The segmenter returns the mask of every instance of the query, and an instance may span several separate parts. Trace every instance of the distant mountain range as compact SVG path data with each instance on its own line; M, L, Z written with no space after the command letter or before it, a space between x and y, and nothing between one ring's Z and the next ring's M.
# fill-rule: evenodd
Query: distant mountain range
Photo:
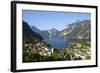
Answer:
M49 30L41 31L41 32L49 38L53 38L58 36L60 32L61 31L56 30L58 29L53 28Z
M43 39L46 38L52 38L56 37L63 38L69 38L84 39L90 39L91 37L90 36L91 30L90 32L91 25L90 24L90 20L83 20L81 21L77 21L71 24L68 24L67 27L66 27L61 31L59 31L55 28L53 28L49 30L42 30L42 31L37 28L34 26L30 26L26 23L24 21L24 24L25 28L24 26L25 33L24 31L25 35L28 31L28 35L31 35L31 32L33 34L34 33L36 37L43 38ZM28 29L28 30L25 29L29 28ZM26 24L28 25L25 25Z
M91 30L90 27L91 29L90 20L84 20L82 21L78 21L74 23L67 25L69 26L61 31L59 36L63 38L71 38L84 39L90 39Z

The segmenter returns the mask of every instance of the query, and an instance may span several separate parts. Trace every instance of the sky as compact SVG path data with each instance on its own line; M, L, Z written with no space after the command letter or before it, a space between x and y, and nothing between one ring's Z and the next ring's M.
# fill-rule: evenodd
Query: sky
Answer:
M29 10L23 10L22 13L22 20L26 21L29 25L32 25L36 27L41 30L49 30L53 28L54 28L60 31L67 27L67 25L77 21L80 20L90 20L91 18L91 14L89 13L85 13L71 12L62 12L48 11L43 11Z

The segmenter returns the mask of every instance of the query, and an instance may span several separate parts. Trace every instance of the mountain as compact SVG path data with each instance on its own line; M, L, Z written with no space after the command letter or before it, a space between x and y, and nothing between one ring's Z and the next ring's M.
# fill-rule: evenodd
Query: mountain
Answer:
M43 34L41 30L40 30L36 27L32 25L33 26L30 26L32 30L40 35L44 38L47 38L46 35Z
M46 38L48 39L50 34L49 34L48 30L42 30L41 32L45 37Z
M53 28L49 30L48 29L50 39L52 37L58 37L59 31L57 29Z
M78 21L74 23L68 25L67 28L66 28L60 32L59 36L62 38L71 38L84 39L90 39L90 32L91 34L90 27L91 27L90 24L90 20L85 20L81 21Z
M57 29L53 28L49 30L42 30L42 31L37 28L36 27L32 25L33 26L30 26L32 30L40 35L44 38L46 38L57 37L57 36L59 33L59 31Z
M91 25L90 24L90 20L80 20L82 21L77 21L73 23L67 25L67 27L66 27L61 31L56 30L58 29L53 28L49 30L41 31L42 34L47 37L50 38L58 37L59 38L65 38L63 39L69 38L82 39L90 39L91 37L90 36L91 30L90 32L91 28L90 30Z
M49 30L46 30L42 31L42 35L43 34L49 38L56 37L58 37L59 31L57 29L53 28Z
M61 31L56 30L58 29L53 28L49 30L40 30L34 26L30 26L25 22L23 22L24 28L24 32L23 32L26 37L27 35L30 36L34 36L34 37L43 39L48 38L48 39L51 38L56 38L54 37L59 38L63 38L64 39L68 38L83 39L90 39L91 37L90 36L91 30L90 32L91 29L90 20L84 20L80 21L77 21L73 23L69 24L67 24L67 26Z
M27 22L23 21L23 38L26 42L27 40L30 41L34 39L41 40L43 40L42 36L35 32L31 29Z
M32 25L32 26L29 27L35 32L40 34L41 32L39 29Z

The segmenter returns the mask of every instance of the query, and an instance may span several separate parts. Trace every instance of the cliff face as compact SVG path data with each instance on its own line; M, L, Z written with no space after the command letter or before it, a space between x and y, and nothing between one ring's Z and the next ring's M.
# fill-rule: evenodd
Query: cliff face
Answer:
M62 30L59 36L63 38L70 38L83 39L90 39L91 29L90 21L88 20L84 20L82 21L78 21L74 23L68 25L68 27L66 29Z
M55 37L64 38L69 38L82 39L90 39L91 37L90 38L91 31L91 27L90 20L84 20L82 21L78 21L71 24L68 24L67 27L66 27L61 31L56 30L58 29L52 28L51 30L41 31L41 33L45 36L49 38Z

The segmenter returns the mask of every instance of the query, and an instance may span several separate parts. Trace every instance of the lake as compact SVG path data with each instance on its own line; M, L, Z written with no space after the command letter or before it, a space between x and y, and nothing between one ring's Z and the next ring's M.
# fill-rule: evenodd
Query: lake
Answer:
M68 39L54 38L49 38L51 39L44 39L44 43L45 42L51 45L52 47L57 48L65 48L69 46L70 42L70 40Z

